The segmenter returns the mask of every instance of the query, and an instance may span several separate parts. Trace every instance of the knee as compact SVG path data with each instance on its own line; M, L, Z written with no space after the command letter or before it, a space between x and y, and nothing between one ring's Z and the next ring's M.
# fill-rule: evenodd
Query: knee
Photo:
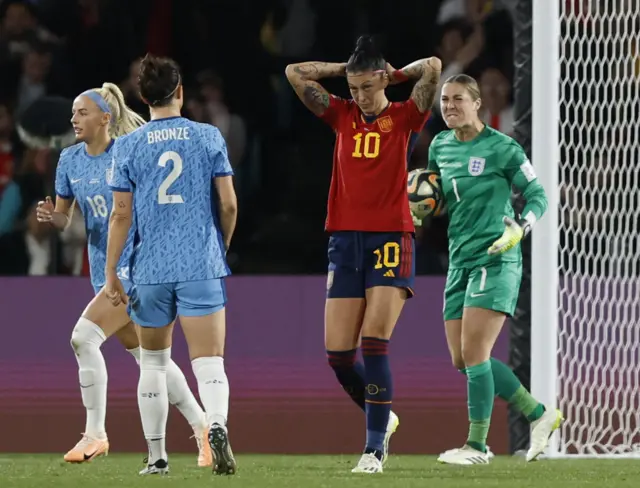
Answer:
M76 324L71 335L71 346L76 354L80 353L83 348L92 347L99 348L106 339L105 335L101 328L96 324L83 317L81 317Z
M461 353L452 354L452 363L454 367L458 370L464 370L466 366L462 353L460 352Z
M390 335L389 331L393 328L385 323L381 321L371 321L363 324L362 331L362 337L377 338L375 339L390 340Z
M215 345L212 347L203 347L205 348L197 347L189 347L189 356L190 362L201 358L210 357L217 357L224 358L224 345Z
M474 366L484 362L488 360L490 356L490 351L485 351L485 348L478 344L463 344L461 351L461 359L463 364L462 367Z
M356 356L357 350L353 348L352 350L342 351L331 351L327 350L327 360L330 367L335 371L340 371L348 369L353 368L356 362Z

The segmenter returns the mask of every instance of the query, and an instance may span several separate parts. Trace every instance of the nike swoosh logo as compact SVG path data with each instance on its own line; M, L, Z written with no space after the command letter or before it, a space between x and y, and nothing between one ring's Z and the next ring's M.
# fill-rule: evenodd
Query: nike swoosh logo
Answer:
M84 454L84 460L87 461L91 459L97 452L97 450L90 454Z
M72 178L71 183L76 183L82 180L83 179L73 179Z
M487 294L485 293L472 293L469 295L473 298L483 296Z
M86 385L84 385L80 384L80 387L83 388L88 388L94 386L94 384Z

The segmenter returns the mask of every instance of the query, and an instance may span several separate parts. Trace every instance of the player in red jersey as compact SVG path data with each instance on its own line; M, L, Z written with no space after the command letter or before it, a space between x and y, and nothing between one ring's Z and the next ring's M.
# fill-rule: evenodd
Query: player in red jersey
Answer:
M407 158L427 118L434 99L441 69L441 61L434 57L416 61L396 71L376 49L370 37L360 37L347 63L306 62L287 66L286 74L297 95L311 111L331 126L336 136L326 229L331 234L328 253L329 265L325 319L325 343L329 362L343 388L366 413L367 436L364 452L353 473L380 473L387 456L389 439L398 426L398 418L391 410L393 388L387 351L389 341L406 299L413 295L412 286L414 279L414 227L408 204L407 187ZM352 98L348 100L331 95L317 82L320 78L346 76ZM416 81L410 99L402 103L389 102L385 94L385 87L408 80ZM360 336L364 365L355 361Z

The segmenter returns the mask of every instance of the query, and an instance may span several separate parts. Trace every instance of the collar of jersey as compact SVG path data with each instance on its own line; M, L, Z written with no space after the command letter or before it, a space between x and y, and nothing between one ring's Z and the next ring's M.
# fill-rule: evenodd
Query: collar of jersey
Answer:
M87 144L83 145L83 150L86 157L91 158L98 158L109 152L113 146L115 142L115 139L111 139L110 142L103 153L94 156L89 154L86 149L86 145Z
M183 118L182 116L173 116L164 118L157 119L153 119L149 121L149 123L160 122L174 119Z
M451 136L454 141L459 144L471 144L485 137L489 132L489 128L488 124L484 124L484 128L477 134L477 136L472 139L468 141L461 141L456 137L455 132L453 129L451 132Z
M387 106L378 114L374 116L368 116L370 117L365 116L360 110L360 115L361 121L367 124L373 124L378 118L382 116L391 105L392 102L389 101Z

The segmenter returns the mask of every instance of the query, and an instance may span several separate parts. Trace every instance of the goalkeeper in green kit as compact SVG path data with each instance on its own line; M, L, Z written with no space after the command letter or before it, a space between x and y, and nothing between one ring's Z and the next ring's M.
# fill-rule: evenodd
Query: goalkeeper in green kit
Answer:
M467 376L470 430L464 447L450 450L440 455L438 462L461 465L487 464L490 460L486 445L495 395L506 400L527 417L531 424L531 444L526 457L529 462L544 452L550 436L560 425L563 419L560 411L545 407L531 396L507 365L491 357L492 350L506 317L514 312L522 274L521 241L547 209L546 196L522 147L511 138L485 125L478 117L481 101L477 81L466 75L456 75L445 81L441 95L442 113L449 130L438 134L430 144L428 169L439 173L449 216L448 230L450 263L445 288L444 320L448 345L454 365ZM519 188L527 202L521 218L516 218L510 199L512 184Z

